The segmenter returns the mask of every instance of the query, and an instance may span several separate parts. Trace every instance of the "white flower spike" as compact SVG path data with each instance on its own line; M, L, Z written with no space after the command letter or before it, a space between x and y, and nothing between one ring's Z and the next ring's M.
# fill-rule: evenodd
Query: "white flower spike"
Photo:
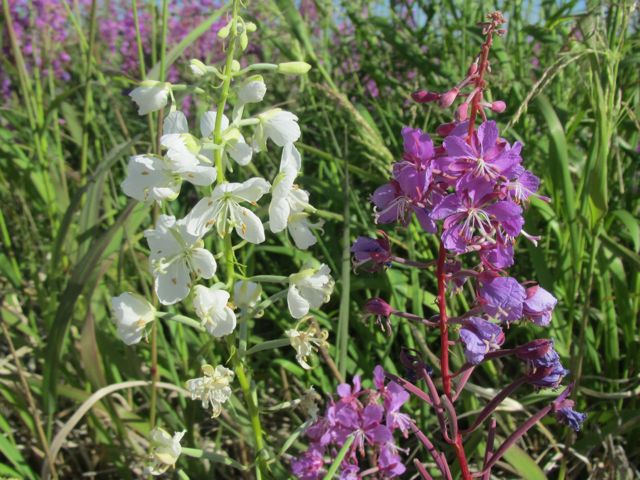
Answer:
M159 110L166 106L168 101L168 96L171 90L171 84L169 83L150 80L145 80L139 86L129 93L129 95L138 106L138 115L144 115Z
M177 432L172 436L163 429L156 427L150 432L150 442L151 454L150 463L146 469L147 473L154 475L160 475L166 472L169 468L174 466L182 452L182 448L180 442L186 431Z
M118 335L126 345L131 345L139 343L144 333L145 326L155 320L156 310L146 299L136 293L126 292L111 299L113 314L113 320L117 327Z
M298 273L293 274L289 276L289 286L287 298L289 311L292 316L297 319L301 318L309 313L310 308L317 308L328 301L335 283L330 274L330 270L327 265L322 264L318 267L313 266L311 263L307 262Z
M155 228L145 231L150 250L150 265L154 280L155 291L161 303L165 305L172 305L182 300L188 295L191 285L191 277L210 279L215 273L217 266L212 253L203 248L201 237L188 233L184 219L177 221L174 216L160 215L157 221Z
M222 405L228 400L232 393L230 384L234 377L234 372L221 365L214 367L205 363L202 367L203 377L189 380L186 383L186 387L189 391L193 400L198 399L202 401L202 406L206 409L210 404L212 411L212 417L218 417L222 411Z
M223 237L235 228L237 234L243 239L255 244L262 243L265 239L264 228L259 218L247 208L240 206L240 203L247 202L254 205L270 189L270 184L262 178L254 177L242 183L226 183L217 185L211 195L200 200L186 218L188 231L194 235L201 236L215 225L219 235Z
M236 326L236 315L228 305L230 294L224 290L215 287L215 286L208 288L198 284L194 289L194 308L203 325L212 336L219 338L231 334Z

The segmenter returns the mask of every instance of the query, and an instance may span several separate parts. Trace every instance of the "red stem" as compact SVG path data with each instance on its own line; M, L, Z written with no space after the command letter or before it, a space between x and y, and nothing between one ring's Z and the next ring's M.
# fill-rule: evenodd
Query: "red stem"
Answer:
M484 75L488 67L488 55L492 44L494 29L492 25L487 32L487 40L482 44L478 72L476 79L474 80L474 84L477 90L471 101L471 111L469 117L468 141L471 143L475 127L476 118L478 113L481 109L481 104L483 97L483 92L486 87L486 83L484 79Z
M449 369L449 355L448 322L446 302L446 274L445 270L446 250L442 242L440 246L436 273L438 286L438 302L440 318L441 358L441 369L444 393L452 401L451 380L451 375ZM472 479L462 441L462 436L459 432L455 437L454 444L457 459L460 466L463 480L468 480Z

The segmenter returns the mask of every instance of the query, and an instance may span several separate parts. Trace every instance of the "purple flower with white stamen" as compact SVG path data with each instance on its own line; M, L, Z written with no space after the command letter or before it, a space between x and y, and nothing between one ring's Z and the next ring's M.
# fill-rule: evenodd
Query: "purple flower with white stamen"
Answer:
M526 298L526 293L524 287L515 279L511 277L505 277L486 275L482 275L480 278L481 285L478 294L478 298L484 311L490 316L507 323L518 320L522 317L523 309L523 304Z
M385 267L391 266L391 256L390 243L387 235L380 230L381 238L375 239L368 237L361 236L356 239L351 249L351 253L353 253L353 263L354 269L362 266L366 266L365 270L373 272L381 270Z
M504 342L504 334L499 326L479 317L468 317L463 323L460 333L460 338L464 345L464 351L467 361L473 365L477 365L483 361L486 354L492 351L498 350Z

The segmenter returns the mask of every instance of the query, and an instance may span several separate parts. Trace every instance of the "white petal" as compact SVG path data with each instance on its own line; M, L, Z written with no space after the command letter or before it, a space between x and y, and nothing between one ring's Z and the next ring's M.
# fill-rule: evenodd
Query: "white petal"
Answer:
M289 166L294 167L297 171L301 171L301 157L299 152L295 147L293 143L288 143L284 145L282 152L280 167L280 171L282 171Z
M165 117L163 125L163 134L189 133L187 118L182 111L175 111L171 112Z
M273 198L269 206L269 228L273 233L277 233L283 230L287 227L287 222L290 212L290 205L286 198Z
M213 225L215 221L215 212L218 202L210 197L205 197L198 202L185 218L187 231L191 234L200 237L204 235Z
M143 297L137 294L129 292L125 292L116 297L113 297L111 301L114 319L114 322L119 326L129 327L149 323L155 319L155 308Z
M267 112L264 124L264 129L266 136L272 140L278 146L283 147L288 143L292 143L298 140L301 134L300 128L297 122L297 117L290 112L280 110L276 112Z
M242 166L246 166L250 162L252 158L253 149L247 144L241 135L238 140L229 144L227 148L227 152L233 159L237 163Z
M155 281L155 290L160 302L165 305L172 305L182 300L188 295L190 288L190 277L188 268L183 258L175 261L167 268L166 273L157 275Z
M323 291L317 289L304 286L299 286L298 288L300 295L306 299L308 303L311 308L317 308L321 306L324 302L325 296Z
M221 312L217 315L215 327L209 329L209 333L215 337L220 337L225 336L231 334L234 330L236 326L236 315L229 307L225 306Z
M196 139L189 134L168 134L161 137L161 145L168 149L166 155L169 161L170 168L174 171L178 172L183 171L187 171L200 165L200 163L194 151L197 152L198 144Z
M211 136L215 128L217 113L214 111L207 111L202 117L200 123L200 128L202 137L207 137ZM227 129L229 125L229 121L227 117L223 114L221 122L221 132Z
M138 114L142 115L159 110L165 106L166 106L168 99L168 88L166 83L156 82L151 82L146 85L144 83L140 86L134 89L129 95L138 106Z
M193 273L200 277L207 279L212 278L216 271L217 265L213 254L209 251L203 248L196 248L192 250L191 257L191 265L194 271Z
M305 250L317 243L317 239L312 232L311 227L316 228L321 228L323 222L319 222L315 224L310 224L308 220L308 215L301 213L290 216L288 224L288 230L295 243L296 247L302 250Z
M290 285L288 292L287 299L289 311L292 316L297 319L301 318L309 312L309 302L302 297L299 292L295 285Z
M238 92L238 101L243 104L250 103L256 103L262 101L266 91L266 86L261 77L257 76L250 79L242 85Z
M235 187L233 193L234 197L237 197L243 201L246 201L252 203L256 203L263 195L269 191L271 184L263 178L259 177L254 177L244 182L239 186Z
M309 193L302 189L294 187L289 194L288 198L291 208L293 212L301 212L306 209L314 210L313 208L309 203Z
M217 176L217 172L215 168L211 166L199 165L191 168L187 171L181 171L180 176L185 180L195 185L202 186L207 186L212 184L216 180Z
M264 242L265 238L264 227L259 218L247 208L237 205L231 205L231 210L236 232L241 238L251 243L258 244Z
M130 158L127 170L127 176L121 184L124 193L133 198L140 201L150 201L173 200L178 196L181 182L176 180L160 158L144 155L138 155Z
M144 234L149 245L150 253L150 260L172 257L182 251L182 246L178 242L169 229L174 227L176 223L175 217L166 215L159 215L155 228L146 230Z

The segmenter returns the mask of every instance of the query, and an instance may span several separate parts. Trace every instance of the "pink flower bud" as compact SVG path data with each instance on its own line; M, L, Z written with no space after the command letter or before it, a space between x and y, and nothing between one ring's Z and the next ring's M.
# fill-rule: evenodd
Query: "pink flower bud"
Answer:
M441 95L438 93L424 90L420 90L415 92L411 94L413 100L418 103L429 103L440 99Z
M471 76L476 74L478 70L478 66L477 62L475 62L469 67L468 71L467 76Z
M457 121L460 122L465 121L468 117L468 110L469 104L467 103L462 103L456 110L455 116Z
M451 122L449 123L444 123L437 127L436 132L439 136L445 137L449 135L454 129L456 127L456 123L455 122Z
M493 112L500 113L504 112L506 108L506 104L504 101L498 100L491 103L491 109Z
M441 96L439 101L440 105L442 108L446 108L450 106L454 102L458 95L459 91L460 90L456 87L453 88Z
M386 301L378 297L375 297L370 299L364 304L363 308L365 312L371 315L377 316L388 317L395 311Z

